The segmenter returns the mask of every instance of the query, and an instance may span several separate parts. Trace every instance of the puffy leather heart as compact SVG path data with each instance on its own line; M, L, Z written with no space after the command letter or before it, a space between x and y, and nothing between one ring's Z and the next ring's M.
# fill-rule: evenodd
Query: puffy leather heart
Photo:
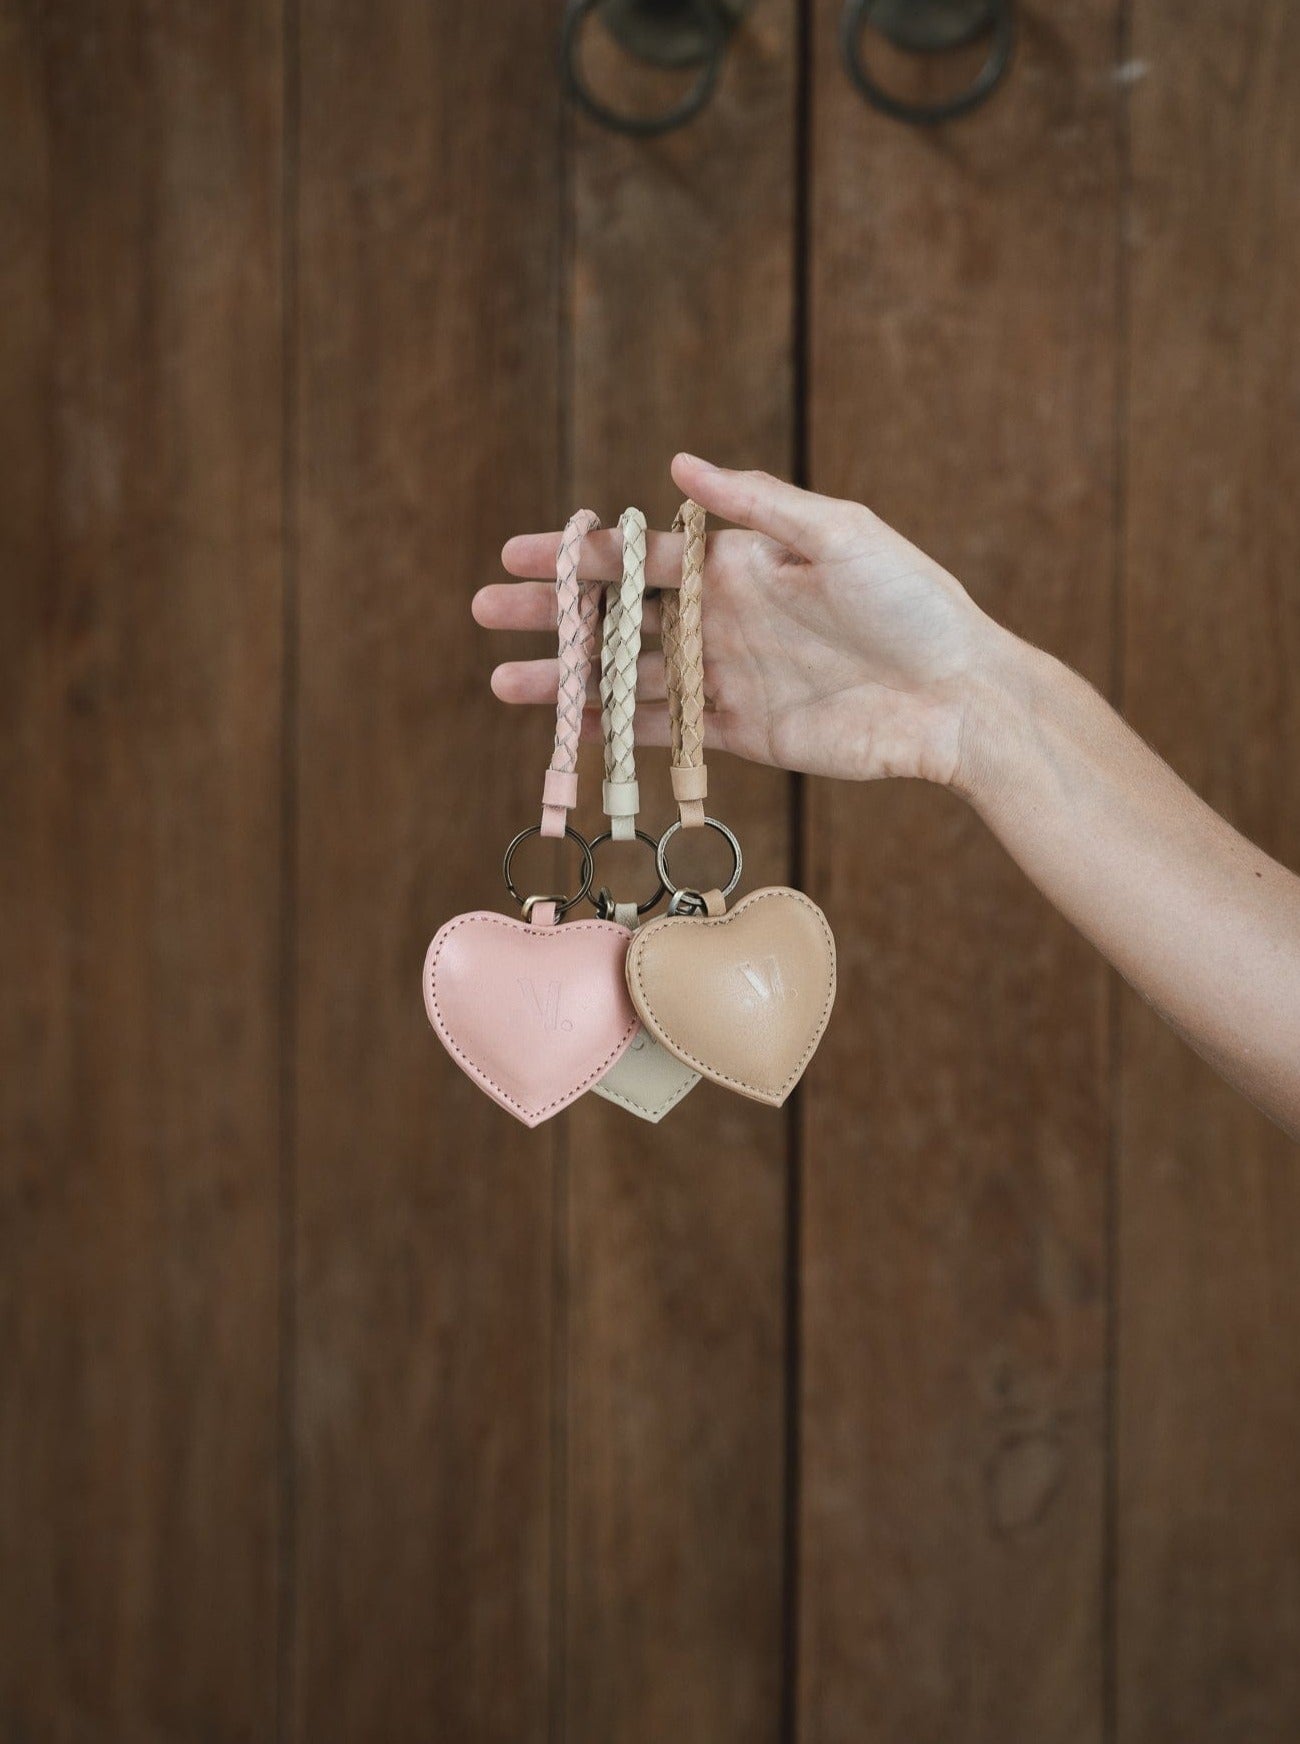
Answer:
M656 1124L680 1102L699 1081L700 1074L668 1051L639 1024L636 1035L628 1048L599 1082L593 1086L595 1093L643 1119Z
M633 1040L638 1028L625 983L624 960L631 933L614 922L596 920L546 926L531 925L494 912L480 911L455 917L440 929L426 953L423 978L425 1005L432 1026L456 1062L491 1098L532 1128L571 1104L609 1070Z
M646 925L635 936L627 954L627 983L642 1023L657 1040L683 1062L713 1080L758 1101L779 1107L786 1099L812 1057L829 1020L836 984L835 943L821 909L799 891L772 887L748 895L724 916L690 918L665 916Z

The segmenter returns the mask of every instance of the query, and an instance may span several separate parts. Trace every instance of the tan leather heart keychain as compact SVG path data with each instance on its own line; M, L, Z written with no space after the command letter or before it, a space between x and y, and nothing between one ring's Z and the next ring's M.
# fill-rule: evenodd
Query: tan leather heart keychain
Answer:
M655 859L657 840L637 827L639 795L635 764L636 687L645 589L646 525L642 511L630 506L619 519L624 551L621 583L607 594L602 646L600 687L605 773L602 802L610 827L590 841L593 854L608 840L640 841ZM696 1071L662 1046L640 1025L629 1047L594 1087L595 1093L642 1119L656 1124L688 1094L700 1080ZM642 902L617 902L604 886L593 900L601 918L611 918L635 932L641 917L654 908L666 891L656 876L653 892Z
M724 901L739 882L742 862L740 844L726 826L705 814L704 703L702 610L705 522L704 510L688 499L674 523L684 534L682 588L661 598L662 634L672 733L672 786L680 814L657 844L659 879L672 894L669 912L635 933L626 960L627 985L643 1027L659 1044L695 1071L749 1098L775 1106L783 1104L810 1061L829 1021L836 985L835 944L823 912L804 893L780 886L754 891L727 913ZM678 831L704 827L720 833L732 848L733 870L724 888L703 893L676 886L666 859L669 844Z

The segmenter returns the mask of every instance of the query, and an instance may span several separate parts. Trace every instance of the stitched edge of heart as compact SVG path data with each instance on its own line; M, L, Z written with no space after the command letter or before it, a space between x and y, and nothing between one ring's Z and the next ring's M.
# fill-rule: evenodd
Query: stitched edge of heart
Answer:
M681 1101L700 1081L700 1073L694 1072L690 1080L673 1092L664 1102L651 1110L600 1082L592 1086L594 1093L641 1118L657 1123ZM677 1054L665 1048L679 1064L690 1064Z
M521 923L489 911L475 911L446 922L432 940L426 955L424 974L427 997L426 1012L440 1039L472 1081L489 1086L504 1104L531 1125L539 1124L548 1115L559 1112L576 1100L614 1065L631 1043L638 1025L636 1013L615 1047L574 1091L534 1109L520 1102L466 1055L451 1037L434 986L438 960L445 942L458 927L471 922L484 922L519 931ZM567 932L597 930L603 933L611 923L602 921L570 922L567 928L523 928L539 937L561 937Z
M793 899L811 911L822 928L830 953L830 977L825 1003L810 1041L795 1067L782 1084L776 1095L749 1082L712 1069L696 1055L672 1041L639 1001L648 1001L641 977L641 957L646 939L653 941L653 934L648 927L635 935L628 954L626 972L639 1016L650 1032L677 1058L697 1069L711 1081L734 1088L770 1106L781 1107L815 1052L827 1027L837 988L837 958L834 938L823 911L803 893L786 888L773 888L753 892L726 915L683 920L681 925L724 927L746 908L769 898ZM632 977L635 972L637 987L632 989Z

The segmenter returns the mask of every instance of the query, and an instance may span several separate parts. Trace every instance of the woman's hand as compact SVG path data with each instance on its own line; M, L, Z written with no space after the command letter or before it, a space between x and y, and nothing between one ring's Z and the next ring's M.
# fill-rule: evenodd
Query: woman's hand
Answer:
M671 466L675 484L712 514L740 525L708 539L703 594L707 742L713 747L793 771L852 779L909 776L960 786L969 749L969 704L977 675L990 669L994 647L1010 638L975 606L953 577L859 504L819 496L761 473L724 470L682 453ZM490 629L554 630L556 617L553 577L559 533L515 536L504 546L503 564L513 576L537 579L530 585L496 584L483 588L472 603L476 621ZM558 663L553 659L504 662L492 674L493 692L509 703L555 704ZM669 743L662 653L643 654L638 685L637 737L648 744ZM616 580L622 567L618 533L604 530L585 539L579 575L588 580ZM648 540L647 581L652 588L679 585L681 536L654 532ZM596 737L600 726L592 714L583 732ZM647 629L658 628L653 606L647 608Z
M993 624L945 571L859 505L816 496L762 474L725 471L680 454L672 468L676 484L709 511L747 530L718 532L708 543L703 597L707 739L721 749L789 769L843 778L920 777L961 790L1038 887L1199 1051L1289 1130L1300 1136L1300 879L1244 840L1185 787L1081 678ZM487 586L474 600L475 617L488 628L555 629L553 569L559 534L513 538L502 553L507 570L532 584ZM555 660L503 663L492 676L496 694L509 702L554 703L557 681ZM642 656L637 736L662 745L669 737L662 655ZM671 534L650 535L647 579L658 588L678 585L682 542ZM608 581L622 570L618 535L601 532L585 540L580 574Z

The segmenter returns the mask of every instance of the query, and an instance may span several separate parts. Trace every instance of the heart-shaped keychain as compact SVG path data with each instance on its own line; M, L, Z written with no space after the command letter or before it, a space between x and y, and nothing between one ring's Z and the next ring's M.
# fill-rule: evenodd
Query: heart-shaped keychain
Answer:
M755 891L726 913L725 900L739 882L743 858L735 834L705 812L702 580L705 538L704 510L688 500L675 522L685 533L682 586L676 599L666 593L661 602L662 636L672 732L672 783L680 814L657 844L659 880L672 894L669 912L638 931L627 952L626 969L629 991L645 1031L682 1062L716 1082L753 1099L778 1107L786 1100L811 1059L829 1020L837 982L834 939L823 912L803 893L782 886ZM676 886L667 864L667 846L678 831L702 827L717 831L731 847L734 867L724 888L703 893Z
M566 821L577 800L577 751L588 675L594 654L598 597L578 583L577 566L582 538L600 522L584 509L567 523L557 559L560 674L554 756L545 777L542 822L519 832L507 849L503 868L508 890L522 906L523 920L488 911L469 912L446 923L431 941L424 963L423 994L430 1023L457 1064L495 1101L532 1128L571 1104L606 1073L634 1041L639 1027L627 993L624 966L630 931L611 919L556 924L590 889L594 863L589 845ZM583 880L574 896L520 896L511 872L518 846L535 835L574 840L582 854Z
M424 976L425 1005L431 1023L453 1058L494 1100L532 1128L571 1104L593 1085L632 1043L638 1027L627 998L623 974L629 934L614 923L597 920L560 924L540 913L543 904L531 904L528 922L485 910L456 917L439 931L427 953Z
M639 793L635 764L636 684L645 588L646 522L640 510L629 506L619 520L624 552L620 585L606 597L600 684L605 774L602 802L610 827L591 841L592 853L609 840L639 840L656 856L656 840L637 828ZM639 1028L631 1044L594 1088L595 1093L646 1121L657 1123L689 1093L699 1081L699 1073L667 1050L646 1030ZM666 891L657 878L652 895L644 903L617 903L603 886L594 900L598 913L635 931L642 916L652 910Z
M654 1038L698 1072L748 1097L777 1107L783 1104L812 1057L829 1021L836 985L835 945L828 923L815 902L791 888L767 888L748 894L729 912L680 921L668 915L651 923L632 940L627 961L629 988L641 1022Z

